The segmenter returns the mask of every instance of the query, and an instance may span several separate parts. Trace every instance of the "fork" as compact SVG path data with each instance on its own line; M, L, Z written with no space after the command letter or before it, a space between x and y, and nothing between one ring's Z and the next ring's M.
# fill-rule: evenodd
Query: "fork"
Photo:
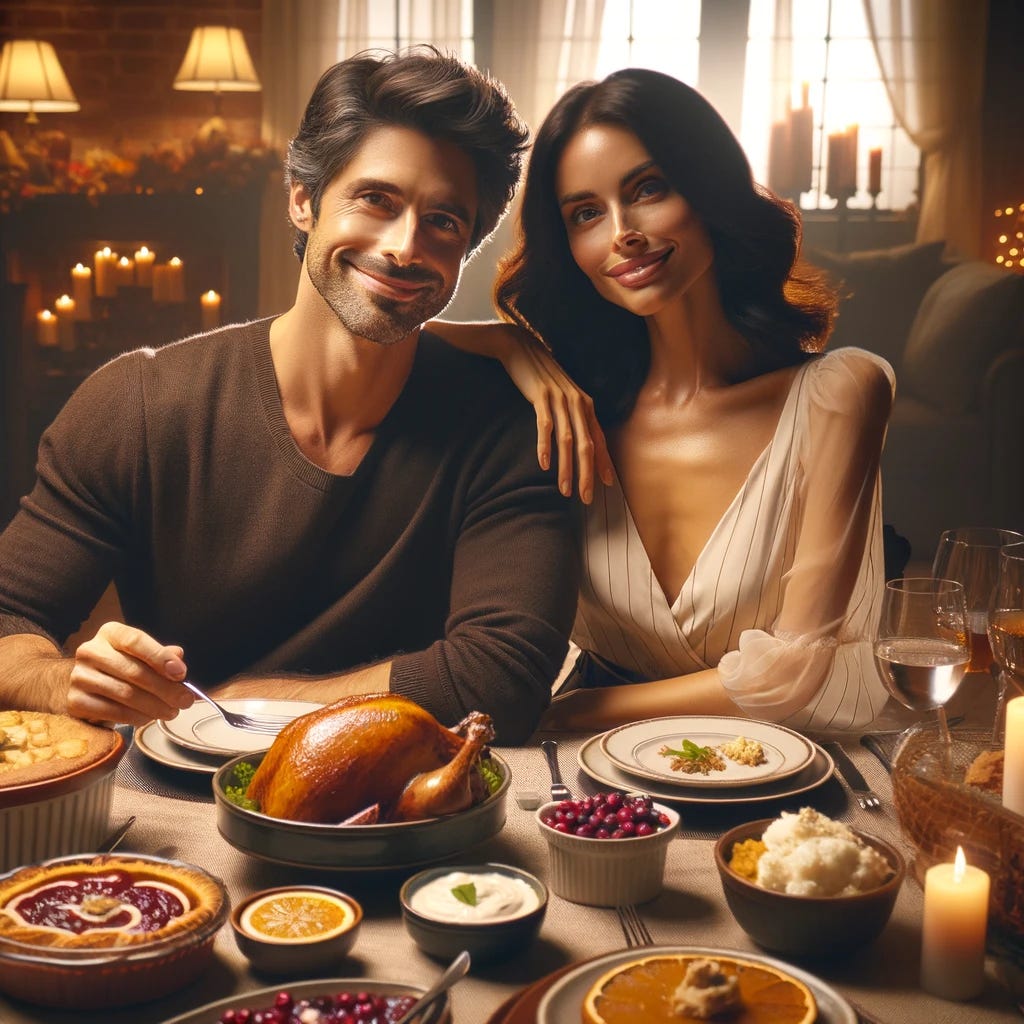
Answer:
M204 691L188 680L183 680L182 684L195 695L212 706L229 726L249 731L276 736L293 718L286 716L251 716L229 711L209 696Z
M551 796L553 801L563 801L572 799L570 791L563 781L560 772L557 759L557 742L552 740L545 740L541 742L541 747L548 764L551 776Z
M867 810L878 810L881 805L880 797L870 787L862 774L845 752L840 744L836 741L831 741L823 744L832 756L838 770L862 809Z
M628 949L653 945L653 939L646 925L640 916L635 904L617 906L616 910Z

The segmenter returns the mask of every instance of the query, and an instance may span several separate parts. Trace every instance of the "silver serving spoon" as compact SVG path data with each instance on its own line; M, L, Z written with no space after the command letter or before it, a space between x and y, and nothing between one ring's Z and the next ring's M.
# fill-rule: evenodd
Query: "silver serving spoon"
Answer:
M422 997L415 1002L404 1015L395 1024L409 1024L423 1010L433 1003L438 997L449 989L467 973L471 962L468 951L461 951L446 969L434 985L430 987Z

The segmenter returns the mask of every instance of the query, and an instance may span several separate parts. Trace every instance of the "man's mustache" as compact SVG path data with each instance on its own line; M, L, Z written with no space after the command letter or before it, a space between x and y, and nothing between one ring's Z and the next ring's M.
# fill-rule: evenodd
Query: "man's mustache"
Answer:
M426 268L414 265L403 267L386 260L378 260L360 253L344 253L343 257L349 264L366 273L379 277L416 285L443 284L440 275Z

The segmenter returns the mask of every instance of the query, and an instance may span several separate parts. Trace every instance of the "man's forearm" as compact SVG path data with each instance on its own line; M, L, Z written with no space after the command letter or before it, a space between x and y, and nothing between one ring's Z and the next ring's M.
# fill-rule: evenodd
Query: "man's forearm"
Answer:
M25 710L34 710L61 714L67 711L67 698L73 659L65 657L51 641L36 634L15 634L0 638L0 707Z
M341 675L313 677L279 676L245 677L234 679L211 689L211 695L220 698L256 698L304 700L327 704L347 696L369 693L387 692L390 688L391 661L386 661L354 670Z

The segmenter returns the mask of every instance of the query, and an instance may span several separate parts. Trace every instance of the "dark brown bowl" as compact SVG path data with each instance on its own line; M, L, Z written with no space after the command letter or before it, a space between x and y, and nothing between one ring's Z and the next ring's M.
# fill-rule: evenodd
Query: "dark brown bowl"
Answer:
M727 903L740 927L762 948L783 955L817 959L849 952L875 940L887 924L906 873L905 859L894 846L879 837L854 829L855 834L885 857L894 873L878 888L857 895L822 897L795 895L765 889L736 873L728 864L734 844L750 839L761 839L763 832L774 819L763 819L738 826L722 835L715 846L715 861Z

